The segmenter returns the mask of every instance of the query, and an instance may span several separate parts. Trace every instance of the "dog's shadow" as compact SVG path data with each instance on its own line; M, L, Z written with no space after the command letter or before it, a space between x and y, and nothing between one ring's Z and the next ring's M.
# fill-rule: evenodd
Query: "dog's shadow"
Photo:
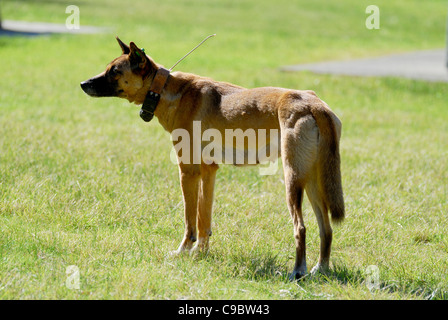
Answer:
M237 277L255 281L261 281L283 276L287 273L288 267L287 263L283 262L277 255L252 252L233 254L229 255L224 258L222 255L209 252L207 253L196 256L197 259L205 259L224 266L228 273L233 277Z
M341 264L337 264L332 267L324 276L325 281L335 281L342 285L353 284L353 285L358 284L365 282L366 278L365 273L358 269L351 269L346 266Z
M232 255L227 263L233 276L241 277L253 281L264 281L276 278L286 282L291 282L290 276L292 271L291 266L291 259L286 259L274 254L248 252L247 254ZM360 270L350 268L342 264L335 264L324 274L318 273L314 275L309 273L299 280L295 280L299 283L316 282L337 282L342 285L353 284L353 285L362 283L366 281L366 274ZM221 258L209 253L206 259L221 260Z

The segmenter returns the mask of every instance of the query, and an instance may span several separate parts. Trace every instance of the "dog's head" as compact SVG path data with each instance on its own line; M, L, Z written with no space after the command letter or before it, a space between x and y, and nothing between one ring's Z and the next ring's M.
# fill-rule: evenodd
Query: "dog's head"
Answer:
M81 87L85 93L93 97L119 97L128 99L131 103L141 99L140 96L145 95L144 84L144 80L157 71L157 65L145 54L143 49L139 49L132 41L129 46L125 44L117 37L117 40L122 50L122 55L115 59L107 66L105 71L92 78L85 81L81 82Z

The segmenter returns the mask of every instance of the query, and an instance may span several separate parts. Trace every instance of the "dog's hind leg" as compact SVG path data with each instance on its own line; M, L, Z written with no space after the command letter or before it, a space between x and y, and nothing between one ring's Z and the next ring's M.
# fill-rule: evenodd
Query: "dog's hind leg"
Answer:
M183 164L179 165L180 171L180 179L183 196L184 206L185 230L184 237L176 253L180 253L185 251L189 251L193 246L193 244L197 239L197 222L198 200L198 196L199 184L201 175L200 170L200 165L188 165Z
M306 192L307 194L313 209L319 226L320 240L320 255L318 263L312 268L311 273L312 274L319 272L325 273L329 268L329 264L332 240L332 230L330 222L328 213L328 209L319 192L317 180L317 174L316 172L308 182L306 186Z
M207 252L209 243L209 238L212 232L211 229L211 224L213 200L214 188L216 173L219 166L215 163L208 165L203 163L201 166L201 177L199 189L198 212L197 222L198 232L198 240L193 250L198 251Z
M306 275L307 271L306 258L306 230L303 219L302 213L302 209L303 187L293 181L292 182L292 177L289 173L285 173L286 195L288 207L290 213L293 221L296 253L296 257L294 269L291 275L292 280L301 278ZM287 168L286 171L290 171Z
M314 119L310 116L302 116L297 119L291 118L283 123L281 135L281 149L285 180L286 194L286 199L289 211L293 220L296 251L296 259L294 268L291 279L299 279L307 274L306 257L306 230L303 219L302 212L302 205L304 189L311 173L317 157L318 133Z

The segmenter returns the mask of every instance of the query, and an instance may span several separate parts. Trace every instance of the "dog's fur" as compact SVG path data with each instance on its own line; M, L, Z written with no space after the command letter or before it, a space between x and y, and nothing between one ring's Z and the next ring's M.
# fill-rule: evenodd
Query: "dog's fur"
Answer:
M218 130L224 135L225 129L267 129L276 129L280 131L278 141L271 141L267 135L267 144L277 142L284 169L284 178L286 189L286 202L293 221L296 250L296 260L292 278L303 277L307 273L305 254L305 229L301 207L305 189L317 219L320 231L320 256L318 264L313 268L312 272L328 270L332 236L332 230L329 219L328 209L334 222L342 221L344 217L344 202L341 182L339 144L341 133L341 122L323 101L319 99L313 91L301 91L270 87L247 89L228 83L215 81L211 79L188 73L176 72L170 74L162 93L155 115L162 126L169 132L179 128L186 129L192 137L193 120L201 121L202 131L212 127ZM157 70L162 66L156 63L132 42L128 46L117 37L118 42L122 50L122 55L112 61L103 73L80 84L82 88L88 95L96 97L113 96L124 98L136 104L142 104ZM206 164L203 160L201 164L179 164L181 189L183 193L185 221L185 233L177 252L208 250L209 238L211 234L211 214L216 171L219 164Z

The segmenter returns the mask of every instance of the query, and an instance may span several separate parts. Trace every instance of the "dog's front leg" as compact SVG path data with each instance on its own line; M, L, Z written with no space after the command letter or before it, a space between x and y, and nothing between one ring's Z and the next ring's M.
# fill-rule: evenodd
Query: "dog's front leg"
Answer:
M185 230L184 237L177 251L179 253L190 250L197 239L197 221L198 199L198 195L200 176L200 165L180 165L180 179L183 196L184 208Z
M216 172L219 167L217 164L212 164L208 165L203 163L201 166L201 177L199 190L197 223L198 229L198 240L193 250L197 252L207 252L209 244L209 238L212 232L211 227L212 211L214 187L215 182Z

